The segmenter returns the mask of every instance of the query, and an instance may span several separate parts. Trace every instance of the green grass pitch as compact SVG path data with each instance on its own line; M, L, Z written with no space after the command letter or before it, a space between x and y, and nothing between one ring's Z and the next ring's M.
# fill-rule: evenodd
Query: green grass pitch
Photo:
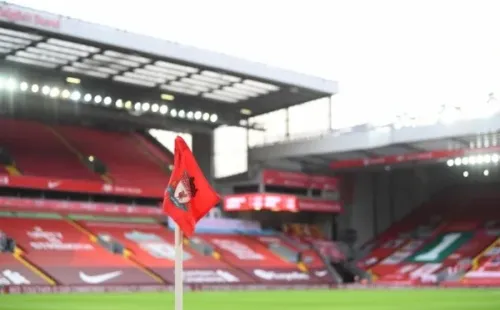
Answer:
M318 310L357 310L366 309L391 310L500 310L500 289L458 289L456 290L344 290L322 291L279 291L257 292L194 292L185 294L184 305L184 310ZM158 310L173 309L173 293L130 293L128 294L86 294L24 295L0 295L0 310Z

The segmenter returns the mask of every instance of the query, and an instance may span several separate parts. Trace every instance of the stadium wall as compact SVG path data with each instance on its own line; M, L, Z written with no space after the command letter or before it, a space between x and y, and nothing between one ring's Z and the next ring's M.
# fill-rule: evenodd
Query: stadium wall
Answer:
M401 219L441 190L451 185L456 180L455 176L440 167L419 167L419 168L388 171L359 172L354 177L354 183L352 203L345 205L345 211L337 218L338 229L354 228L358 233L358 244L360 245L370 240L388 228L392 224Z

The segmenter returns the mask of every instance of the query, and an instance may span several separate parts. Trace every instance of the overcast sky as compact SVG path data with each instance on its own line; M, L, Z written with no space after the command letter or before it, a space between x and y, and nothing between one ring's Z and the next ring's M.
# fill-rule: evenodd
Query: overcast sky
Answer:
M339 81L341 93L334 98L335 108L345 121L362 122L391 112L450 104L475 105L486 101L489 92L496 92L500 97L500 1L422 0L415 1L405 0L323 0L154 0L128 1L95 0L79 1L57 0L12 0L10 2L131 31L229 54Z

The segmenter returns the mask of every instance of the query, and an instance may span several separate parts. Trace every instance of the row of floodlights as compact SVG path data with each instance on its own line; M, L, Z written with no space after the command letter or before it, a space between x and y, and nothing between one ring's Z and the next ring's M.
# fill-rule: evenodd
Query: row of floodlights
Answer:
M454 159L451 159L447 160L447 166L451 167L455 166L470 165L476 165L489 164L493 163L494 164L498 164L500 160L500 156L497 154L485 154L483 155L477 155L462 157L458 157Z
M482 174L486 177L489 176L490 173L488 169L484 169ZM464 179L465 178L469 177L470 173L468 171L464 171L462 175L463 175Z
M114 100L110 96L93 95L89 93L83 94L78 91L71 91L67 89L60 89L57 87L51 87L47 85L41 86L37 84L30 84L24 81L19 83L14 79L10 78L6 80L0 80L0 88L5 88L12 91L19 89L23 92L31 91L32 93L39 94L53 98L58 98L66 100L71 100L76 102L81 101L88 104L102 105L108 107L114 106L118 109L122 109L139 112L150 113L148 112L157 113L163 115L168 115L175 118L187 119L191 120L217 122L218 118L217 114L212 114L200 111L188 111L181 109L170 109L166 104L162 104L145 102L133 102L129 100L118 99Z

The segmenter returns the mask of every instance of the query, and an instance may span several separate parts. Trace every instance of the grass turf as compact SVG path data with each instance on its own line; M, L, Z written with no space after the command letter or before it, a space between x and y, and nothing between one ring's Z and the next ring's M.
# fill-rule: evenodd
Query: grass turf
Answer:
M472 290L461 289L457 290L350 290L324 291L279 291L257 292L207 292L185 293L184 310L328 310L356 310L367 309L390 310L472 310L500 310L500 290L476 289ZM173 309L173 293L131 293L129 294L105 294L29 295L0 295L0 310L6 310L156 310Z

